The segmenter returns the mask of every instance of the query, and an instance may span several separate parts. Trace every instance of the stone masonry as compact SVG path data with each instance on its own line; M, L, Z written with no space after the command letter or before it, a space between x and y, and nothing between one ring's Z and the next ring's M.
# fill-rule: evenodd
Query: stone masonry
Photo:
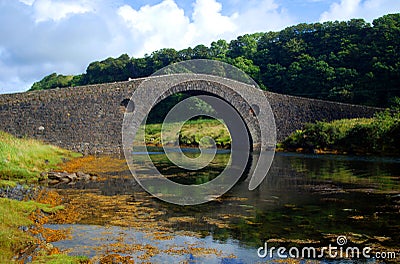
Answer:
M0 129L19 137L32 137L68 149L86 154L102 154L121 153L121 128L126 104L133 92L144 79L136 79L132 81L103 84L11 94L0 95ZM277 130L278 141L282 140L291 133L301 128L307 123L319 120L329 121L344 118L370 117L380 109L375 108L345 104L320 100L310 99L265 92L274 114ZM177 92L193 91L198 94L211 94L223 98L237 109L239 113L245 121L255 144L257 140L259 132L253 122L252 112L248 111L249 107L241 103L236 95L226 87L208 82L199 81L186 85L179 85L170 91ZM231 94L227 99L226 94Z

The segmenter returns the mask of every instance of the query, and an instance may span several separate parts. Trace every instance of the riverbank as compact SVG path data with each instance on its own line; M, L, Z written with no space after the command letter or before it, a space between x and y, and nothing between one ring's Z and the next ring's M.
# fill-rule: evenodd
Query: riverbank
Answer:
M41 235L49 232L40 254L33 258L33 263L84 263L90 261L97 262L119 260L143 262L148 261L162 262L166 257L171 262L213 259L215 263L239 263L250 256L257 259L256 249L266 241L282 245L326 246L340 235L346 235L353 245L373 247L374 251L397 251L398 232L393 233L397 226L399 197L397 176L398 165L391 163L387 166L380 162L375 165L330 159L322 157L318 159L278 154L270 175L261 189L263 194L253 198L246 182L242 182L226 195L213 202L195 208L175 206L158 201L145 192L134 182L124 159L119 159L108 156L99 157L87 156L75 159L56 167L70 172L79 171L98 174L106 180L90 182L83 181L71 186L65 183L58 186L56 192L35 192L32 197L35 201L19 202L9 199L5 200L10 206L0 204L8 212L0 215L8 218L7 226L0 227L15 232L16 236L28 236L27 242L19 241L24 247L9 246L11 253L4 254L0 251L0 256L19 256L20 247L28 258L38 238L26 228L39 221L41 228L47 219L50 224L43 226L50 229L39 229ZM210 171L203 172L207 178L220 167L225 167L226 156L219 153L216 162ZM170 165L162 154L151 157L159 166L168 170ZM68 250L88 257L69 257L59 252L57 248ZM50 241L64 238L70 228L72 240ZM0 250L4 244L15 237L11 234L3 237L7 241L0 244ZM10 221L17 217L24 219L24 223ZM198 179L200 175L188 175ZM173 172L172 178L180 177ZM365 167L370 175L365 176ZM9 263L8 258L0 262ZM300 259L292 263L301 263ZM60 232L54 231L56 226Z
M0 131L0 186L1 190L0 195L0 263L8 263L12 261L24 262L29 260L33 263L82 263L87 262L87 258L77 257L71 257L61 253L50 243L66 237L64 233L42 227L51 217L55 217L59 212L65 210L65 206L61 206L61 198L54 192L47 192L39 187L31 186L46 176L40 173L60 168L60 163L81 156L80 154L72 152L31 139L19 139L7 133Z
M397 136L400 135L400 112L394 112L389 110L377 114L372 118L345 119L329 122L323 122L319 121L314 124L307 124L303 130L298 130L290 135L288 138L278 145L278 149L285 151L291 151L321 154L347 154L368 155L391 156L396 156L400 155L400 138Z
M57 190L65 199L66 203L75 205L80 216L73 225L50 225L61 230L71 229L71 240L55 242L55 246L70 250L70 254L83 254L94 260L110 254L114 256L120 254L139 263L176 263L180 262L219 263L255 263L263 260L257 258L257 248L268 242L269 246L303 247L310 246L319 248L331 244L335 246L337 237L346 235L350 246L371 247L374 252L398 252L399 185L398 181L399 161L385 158L377 160L352 156L322 156L286 153L277 153L269 174L258 191L259 195L248 191L248 182L241 181L225 195L212 202L197 206L184 207L166 203L154 198L135 183L123 158L111 158L107 156L77 159L65 167L88 171L92 168L105 177L104 181L83 183L78 185L60 185ZM216 155L212 169L193 174L175 172L167 176L171 181L180 178L207 178L218 169L224 168L230 153L221 153ZM170 171L171 165L164 154L152 154L152 160L161 173ZM297 259L283 260L277 259L270 262L301 263L308 260ZM329 263L341 263L346 260L328 259Z
M397 111L390 111L388 110L377 114L372 118L341 119L330 122L317 121L316 123L308 124L302 130L298 130L285 139L284 141L277 144L277 151L322 154L338 154L392 156L396 156L400 155L400 139L398 136L400 133L400 113ZM179 142L180 146L189 147L198 147L202 138L211 137L214 139L217 147L222 149L229 148L231 144L230 134L225 125L217 120L202 119L198 120L192 120L184 124L179 134ZM147 124L145 130L145 140L147 146L151 146L162 147L161 136L161 130L162 124ZM166 144L172 145L177 144L172 140L177 132L166 130L164 135Z
M48 263L48 261L54 261L51 263L81 263L86 258L78 258L70 257L59 253L61 252L50 243L66 237L65 233L42 227L50 217L55 216L59 211L65 208L60 205L50 204L43 199L43 194L40 202L31 200L27 201L21 201L5 198L0 198L0 253L0 263L9 263L13 261L21 262L30 261L33 263Z
M183 125L179 133L179 145L187 147L195 147L199 146L200 142L206 146L211 142L200 139L209 137L213 138L217 147L224 149L229 148L231 144L231 139L229 131L223 122L215 119L200 119L198 120L190 120ZM145 137L146 145L151 146L162 146L161 134L162 124L147 124L145 128ZM175 145L176 131L168 130L168 125L163 135L165 143Z
M24 184L35 183L41 179L41 173L47 171L57 169L59 164L70 159L82 156L81 154L62 149L58 147L42 143L36 140L25 138L20 139L0 130L0 187L8 185L15 186L15 182Z

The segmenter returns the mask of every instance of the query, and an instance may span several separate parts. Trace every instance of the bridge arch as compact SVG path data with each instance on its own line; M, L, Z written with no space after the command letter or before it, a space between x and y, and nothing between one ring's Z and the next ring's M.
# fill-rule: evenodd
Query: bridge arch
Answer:
M243 100L242 96L231 88L221 83L207 80L193 80L180 83L172 87L162 94L161 94L156 103L158 103L172 95L179 93L188 93L193 96L200 95L207 95L219 98L219 99L223 100L233 107L242 119L249 135L249 142L251 147L251 151L260 151L261 145L260 139L261 137L260 126L256 117L258 106L256 105L251 107L247 102Z

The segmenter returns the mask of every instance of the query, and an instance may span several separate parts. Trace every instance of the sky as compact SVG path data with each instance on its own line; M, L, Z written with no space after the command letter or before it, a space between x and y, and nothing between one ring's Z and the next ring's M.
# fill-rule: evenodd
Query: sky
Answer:
M78 0L0 0L0 94L27 91L33 83L54 72L66 75L83 73L90 62L118 56L124 53L138 58L162 48L173 48L177 50L202 44L209 46L211 42L219 39L232 40L243 34L258 32L277 31L299 23L308 23L362 18L369 22L383 15L391 13L400 13L400 0L219 0Z

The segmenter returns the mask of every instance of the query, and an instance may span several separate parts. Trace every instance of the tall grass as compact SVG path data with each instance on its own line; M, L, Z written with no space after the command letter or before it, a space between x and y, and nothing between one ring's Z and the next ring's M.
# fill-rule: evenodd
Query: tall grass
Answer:
M353 119L344 119L331 122L318 122L314 124L307 124L303 130L298 130L287 138L280 146L287 150L291 150L300 149L304 151L327 150L335 150L341 152L361 154L396 155L400 155L400 112L388 110L377 114L373 118Z
M80 156L80 154L74 153L51 145L45 144L36 140L24 138L22 140L0 130L0 180L14 180L31 182L33 181L37 181L41 172L55 168L64 160Z

